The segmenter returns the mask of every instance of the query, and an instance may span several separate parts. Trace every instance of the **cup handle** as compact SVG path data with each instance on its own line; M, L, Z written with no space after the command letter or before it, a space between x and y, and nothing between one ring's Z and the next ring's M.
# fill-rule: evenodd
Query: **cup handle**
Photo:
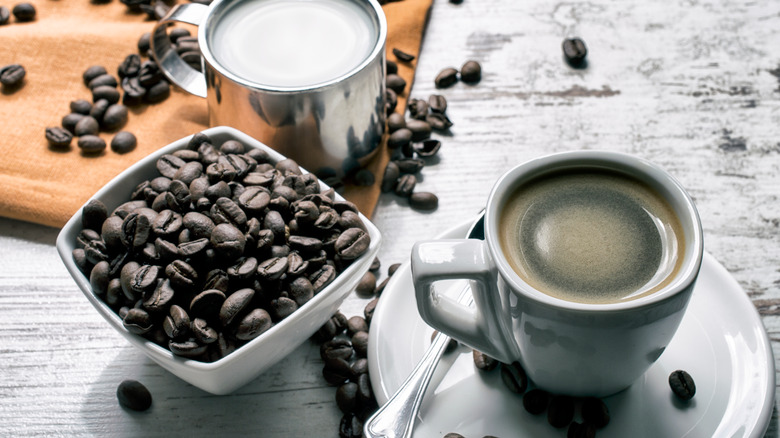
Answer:
M510 336L511 330L504 322L501 300L497 285L497 270L484 241L472 239L464 240L443 240L417 242L412 249L411 266L417 304L421 317L428 325L477 350L502 362L509 363L517 359L515 343ZM471 280L471 291L476 305L474 309L460 304L453 298L436 293L433 286L438 280L465 279Z
M171 44L167 31L168 25L178 21L198 26L206 15L209 6L197 3L177 4L156 24L152 34L151 47L153 56L165 75L174 83L191 94L205 98L207 94L207 84L204 74L198 71L183 61Z

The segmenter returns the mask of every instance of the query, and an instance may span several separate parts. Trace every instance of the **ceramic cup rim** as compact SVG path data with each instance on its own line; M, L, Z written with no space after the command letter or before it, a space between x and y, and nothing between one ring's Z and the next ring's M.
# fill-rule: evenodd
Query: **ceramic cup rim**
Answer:
M325 89L346 81L368 68L378 58L384 55L387 33L387 21L381 5L375 0L348 0L363 7L367 14L371 14L370 20L375 27L376 37L370 52L360 63L337 77L317 83L300 86L281 86L265 84L243 77L235 73L216 59L209 44L211 28L219 17L220 12L228 8L231 4L248 0L215 0L208 6L203 23L198 26L198 41L204 61L226 78L246 88L265 92L278 93L305 93L317 90Z
M691 197L678 181L658 165L639 157L619 152L589 150L557 153L536 158L516 166L505 173L497 180L489 195L485 216L485 233L487 245L501 278L506 282L514 294L548 306L564 310L599 313L623 312L648 307L666 301L690 289L699 274L703 256L703 233L699 214ZM686 247L682 266L671 283L658 291L643 297L615 303L599 304L581 303L557 298L540 291L521 279L504 257L498 238L498 226L503 202L516 187L528 181L548 173L567 169L601 169L618 171L648 184L659 192L673 207L683 226Z

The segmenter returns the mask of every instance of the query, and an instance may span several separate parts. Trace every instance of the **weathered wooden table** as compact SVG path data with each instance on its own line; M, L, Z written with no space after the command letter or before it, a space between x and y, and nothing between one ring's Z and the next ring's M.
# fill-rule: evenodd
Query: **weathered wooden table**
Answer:
M757 306L776 352L780 345L780 109L780 3L772 1L614 1L564 2L495 0L465 0L461 5L435 0L411 96L423 98L438 92L449 100L448 115L455 124L447 135L435 135L444 142L439 157L423 170L418 190L432 191L440 197L439 209L428 214L415 211L395 195L382 195L373 220L384 234L382 280L390 264L406 261L413 242L433 236L477 213L497 176L519 162L555 151L601 149L627 152L655 161L680 180L695 198L704 224L706 249L729 270ZM88 304L63 267L53 246L58 230L0 218L0 435L175 436L248 436L277 437L336 436L341 415L334 401L335 390L322 379L318 346L309 342L254 382L230 396L215 397L186 384L144 357L114 332ZM139 415L119 408L114 394L119 381L136 378L153 390L154 408ZM477 85L460 84L437 91L432 80L443 67L457 67L470 58L483 65L483 80ZM588 68L574 70L563 62L560 45L564 36L581 36L589 46ZM348 315L360 314L367 301L352 295L341 309ZM776 407L767 436L779 436Z

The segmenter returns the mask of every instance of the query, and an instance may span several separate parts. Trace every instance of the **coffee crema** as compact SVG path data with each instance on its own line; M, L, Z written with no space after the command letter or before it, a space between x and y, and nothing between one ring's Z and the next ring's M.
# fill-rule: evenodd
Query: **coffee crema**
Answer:
M663 197L644 183L623 174L604 170L578 169L547 174L525 183L513 191L503 206L499 220L499 240L504 255L517 274L532 287L548 295L568 301L593 304L616 303L640 298L661 290L675 277L681 266L685 247L682 225L672 208Z
M378 37L378 32L367 10L350 0L247 0L228 6L217 18L219 22L214 31L208 38L208 43L217 61L233 74L252 82L268 86L289 87L299 87L315 85L335 79L356 68L370 55Z

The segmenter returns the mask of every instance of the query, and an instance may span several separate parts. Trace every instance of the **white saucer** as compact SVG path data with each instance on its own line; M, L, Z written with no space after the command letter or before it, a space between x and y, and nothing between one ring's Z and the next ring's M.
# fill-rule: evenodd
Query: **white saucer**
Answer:
M598 432L599 438L610 437L762 437L772 416L775 390L775 369L773 355L766 332L755 308L737 282L711 255L705 254L699 278L686 314L676 335L661 357L642 378L625 391L605 399L613 419L608 426ZM438 438L449 432L457 432L467 437L497 436L501 438L565 436L565 431L555 429L547 423L545 415L533 416L524 410L521 397L505 389L497 370L488 373L475 369L470 350L461 346L456 352L445 355L438 367L423 403L413 436L419 438ZM373 389L379 403L383 405L411 372L428 347L433 330L424 323L417 312L409 265L407 261L395 274L384 290L373 317L370 333L368 358ZM677 368L687 370L695 380L698 392L688 405L677 401L667 383L668 375ZM471 224L470 220L445 232L438 238L459 238L465 236ZM465 281L452 281L441 289L454 294L463 289Z

